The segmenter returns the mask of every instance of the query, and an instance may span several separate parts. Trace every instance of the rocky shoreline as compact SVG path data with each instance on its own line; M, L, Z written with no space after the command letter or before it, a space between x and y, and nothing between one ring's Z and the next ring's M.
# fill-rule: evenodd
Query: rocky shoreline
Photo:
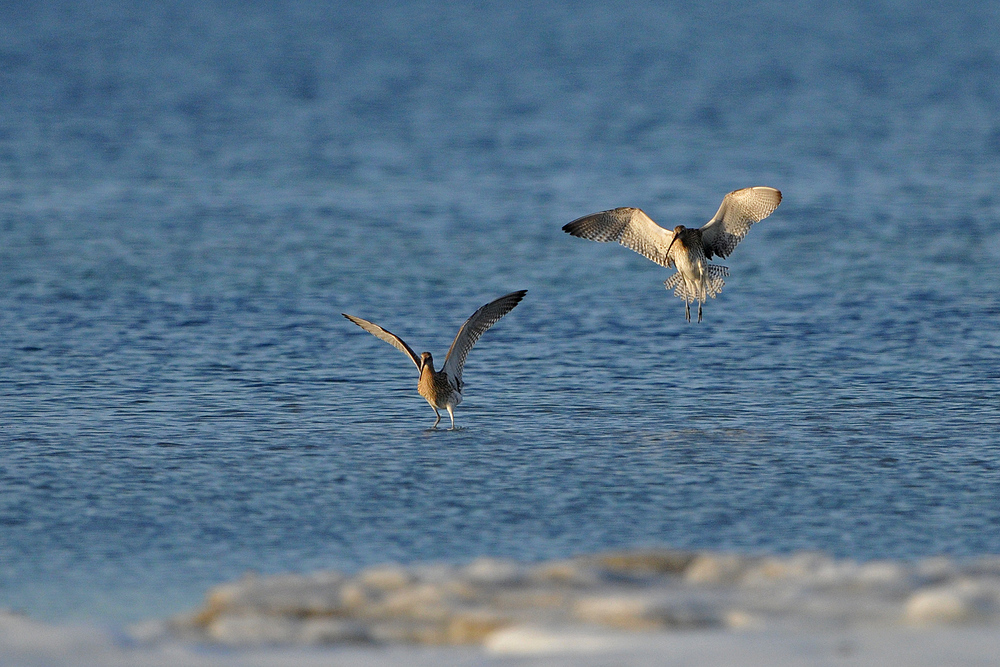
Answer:
M769 556L655 549L593 555L531 564L485 557L464 565L434 564L375 566L350 575L332 571L247 577L211 588L201 609L169 619L139 624L129 630L139 642L178 641L229 647L360 645L476 645L504 653L517 653L554 636L598 637L610 634L668 632L691 629L815 632L916 627L1000 627L1000 557L983 557L963 562L941 557L909 563L882 561L860 563L815 553Z

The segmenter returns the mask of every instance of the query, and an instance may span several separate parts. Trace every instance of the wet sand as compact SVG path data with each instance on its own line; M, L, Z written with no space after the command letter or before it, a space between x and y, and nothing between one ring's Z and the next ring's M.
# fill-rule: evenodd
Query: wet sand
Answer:
M508 647L351 646L314 648L282 647L228 649L168 641L147 646L130 644L120 637L95 628L42 625L22 618L3 617L0 621L0 665L31 665L168 667L305 667L320 666L367 667L371 666L442 667L541 667L672 666L677 665L769 667L812 665L939 667L943 665L993 665L1000 654L1000 634L995 627L856 629L845 631L723 630L635 633L534 632Z

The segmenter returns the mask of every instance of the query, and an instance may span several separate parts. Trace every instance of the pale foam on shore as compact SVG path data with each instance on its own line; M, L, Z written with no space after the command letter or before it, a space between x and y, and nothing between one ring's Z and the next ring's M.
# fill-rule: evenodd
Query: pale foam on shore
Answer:
M0 614L0 664L122 664L261 664L589 664L613 657L616 664L676 664L681 655L708 664L795 664L828 658L846 664L974 664L1000 654L1000 557L985 557L961 563L941 557L910 563L879 561L860 563L808 552L787 556L760 556L664 550L601 554L532 564L485 558L466 564L381 565L350 575L330 571L245 578L210 589L201 609L174 618L137 624L121 635L93 628L44 625L13 614Z

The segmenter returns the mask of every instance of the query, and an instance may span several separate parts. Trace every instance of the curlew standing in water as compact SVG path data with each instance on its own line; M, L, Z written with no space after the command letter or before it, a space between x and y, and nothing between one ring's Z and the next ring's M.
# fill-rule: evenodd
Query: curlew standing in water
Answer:
M727 257L747 234L752 224L769 216L781 202L782 194L774 188L758 186L733 191L725 196L715 216L701 228L687 228L680 224L671 231L660 227L640 208L624 207L583 216L565 225L562 229L573 236L604 242L616 241L665 267L676 267L677 272L663 283L667 289L674 289L674 294L685 301L686 320L690 322L690 303L698 300L698 321L702 322L702 306L708 297L715 297L721 290L728 272L727 267L707 263L714 256Z
M463 386L462 375L467 355L482 334L514 308L526 294L526 290L520 290L501 297L481 307L470 316L459 330L446 356L440 371L435 371L431 352L424 352L419 356L399 337L374 323L346 314L342 315L363 329L407 354L419 370L418 393L425 398L434 410L437 418L432 428L436 428L441 419L439 409L446 409L451 419L451 429L455 428L453 408L462 402L461 390Z

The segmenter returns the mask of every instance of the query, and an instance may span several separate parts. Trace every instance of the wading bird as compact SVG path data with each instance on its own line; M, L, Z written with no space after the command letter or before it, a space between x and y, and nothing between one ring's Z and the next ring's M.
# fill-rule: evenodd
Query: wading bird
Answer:
M435 371L431 352L423 352L419 357L400 337L369 321L347 314L343 316L374 336L392 345L409 356L419 370L418 393L425 398L434 410L437 418L432 428L436 428L441 419L439 409L446 409L451 418L452 430L455 426L453 409L462 401L461 391L463 386L462 375L467 355L480 336L516 306L526 294L526 290L520 290L501 297L481 307L470 316L459 330L446 356L440 371Z
M666 289L674 289L674 294L685 301L686 320L690 322L690 303L698 300L698 321L702 322L702 306L708 297L715 297L721 290L728 272L727 267L707 263L714 256L727 257L747 234L752 224L769 216L781 202L782 194L774 188L759 186L732 191L725 196L715 216L701 228L687 228L680 224L671 231L660 227L640 208L623 207L584 216L565 225L562 229L571 235L601 242L616 241L665 267L676 267L678 272L664 282Z

